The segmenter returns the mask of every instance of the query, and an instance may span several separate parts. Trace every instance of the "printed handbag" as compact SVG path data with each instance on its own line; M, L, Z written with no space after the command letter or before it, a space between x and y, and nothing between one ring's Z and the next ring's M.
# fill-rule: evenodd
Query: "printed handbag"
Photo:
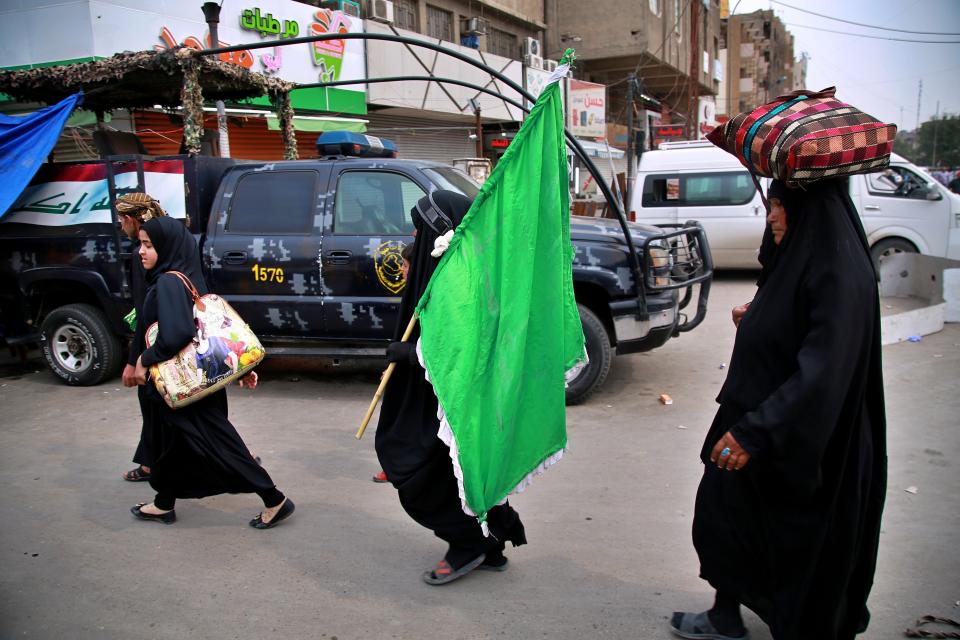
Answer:
M706 137L714 144L732 154L753 174L784 180L792 186L825 178L873 172L888 166L897 129L895 125L881 122L853 107L834 98L836 87L830 87L817 92L802 90L784 95L751 111L742 113L712 130Z
M235 310L222 298L214 294L200 296L190 280L181 272L171 271L169 273L178 277L189 291L194 302L193 315L197 331L196 337L174 357L150 366L150 376L159 392L169 406L174 409L186 406L225 387L246 374L263 360L265 352L259 340ZM158 323L154 322L146 331L145 340L148 347L154 344L158 331Z

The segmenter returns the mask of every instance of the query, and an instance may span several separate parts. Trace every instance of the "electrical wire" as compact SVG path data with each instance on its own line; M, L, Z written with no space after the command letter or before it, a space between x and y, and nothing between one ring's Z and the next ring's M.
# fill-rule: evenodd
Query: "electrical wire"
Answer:
M950 32L932 32L908 30L867 24L835 17L819 13L798 7L779 0L770 0L770 2L805 13L835 21L874 29L912 34L925 35L952 36L960 36L960 33Z
M890 37L855 33L805 25L794 23L783 23L787 26L805 28L813 30L863 38L913 43L936 44L960 44L960 41L926 40L899 38Z

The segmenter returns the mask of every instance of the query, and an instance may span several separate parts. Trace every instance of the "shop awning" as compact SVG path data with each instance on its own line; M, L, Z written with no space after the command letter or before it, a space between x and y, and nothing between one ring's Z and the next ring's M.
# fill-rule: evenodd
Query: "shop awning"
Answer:
M611 157L615 159L624 158L625 152L612 146L608 146L606 142L598 142L589 140L579 139L581 145L587 153L587 156L603 158Z
M293 125L296 131L313 132L346 131L360 133L367 132L367 120L346 118L311 116L294 116ZM270 114L266 116L268 130L281 130L278 116Z

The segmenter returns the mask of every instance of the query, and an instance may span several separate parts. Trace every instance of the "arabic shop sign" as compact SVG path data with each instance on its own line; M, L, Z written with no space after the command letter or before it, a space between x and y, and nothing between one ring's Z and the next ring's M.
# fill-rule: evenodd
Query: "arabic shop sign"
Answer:
M273 17L272 13L266 12L262 15L260 8L246 9L242 12L240 19L241 29L258 32L262 36L270 36L284 38L296 38L300 32L299 23L294 20L283 20L283 23Z
M49 226L61 226L85 224L111 224L112 220L105 166L101 164L57 165L44 165L34 180L20 196L0 223L16 223ZM182 218L186 216L184 193L183 164L181 160L144 162L144 176L146 191L159 200L170 217ZM135 169L119 167L115 180L117 188L135 188L137 179Z
M579 80L571 79L569 83L569 126L575 136L589 138L603 138L606 134L605 112L606 114L605 86L601 84L590 83Z
M109 20L95 21L93 25L96 56L106 57L125 50L165 49L180 45L201 49L212 46L207 26L196 0L124 0L121 5L104 0L109 9ZM363 22L340 11L325 9L290 0L255 0L256 3L224 3L218 35L222 46L331 33L364 32ZM298 84L310 84L324 81L355 80L361 83L366 78L365 45L362 40L336 40L320 43L308 43L263 49L249 49L219 56L221 60ZM335 111L354 114L366 113L366 94L364 84L326 89L308 89L292 92L291 97L294 108ZM253 104L269 106L269 99L254 99ZM113 27L101 33L101 22L107 23Z

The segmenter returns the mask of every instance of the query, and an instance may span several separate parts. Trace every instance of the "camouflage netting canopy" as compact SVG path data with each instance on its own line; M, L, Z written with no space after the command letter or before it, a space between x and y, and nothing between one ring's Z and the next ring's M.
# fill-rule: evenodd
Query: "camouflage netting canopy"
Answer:
M288 92L294 84L249 71L239 65L222 62L211 56L198 56L196 50L181 47L164 51L125 52L98 61L15 71L0 71L0 91L20 101L53 104L82 89L86 95L83 108L92 111L107 111L118 109L148 108L158 104L167 107L182 106L181 93L186 80L194 74L203 99L231 101Z
M281 120L286 159L297 159L296 143L292 125L293 113L288 94L295 84L254 72L236 64L227 63L210 56L200 56L198 51L185 46L163 51L125 52L98 61L15 71L0 71L0 91L19 101L54 104L79 91L84 91L83 109L104 113L115 109L149 108L157 105L168 108L184 107L184 141L189 154L200 153L203 128L203 101L223 100L227 102L268 95Z

